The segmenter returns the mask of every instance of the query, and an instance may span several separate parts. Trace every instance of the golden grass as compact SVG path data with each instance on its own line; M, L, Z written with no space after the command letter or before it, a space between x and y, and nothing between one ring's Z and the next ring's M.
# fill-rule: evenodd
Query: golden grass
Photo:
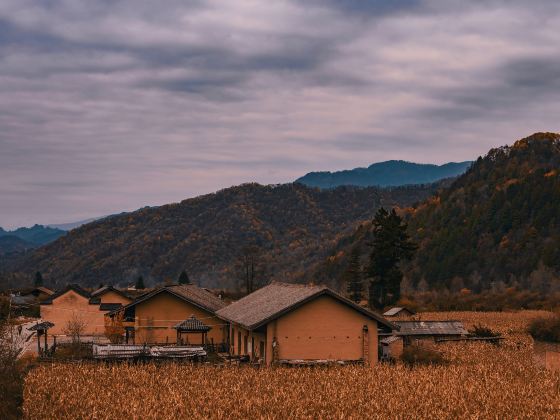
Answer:
M26 418L192 418L434 418L560 418L560 374L540 369L532 363L532 340L524 331L528 321L539 314L535 312L482 314L464 313L424 314L423 319L462 319L468 324L482 323L507 335L507 341L498 347L482 343L449 343L437 345L450 361L450 365L407 368L402 365L379 365L372 368L356 366L329 368L284 368L262 369L175 364L155 365L106 365L96 364L72 365L64 364L44 365L32 371L26 379L24 411Z

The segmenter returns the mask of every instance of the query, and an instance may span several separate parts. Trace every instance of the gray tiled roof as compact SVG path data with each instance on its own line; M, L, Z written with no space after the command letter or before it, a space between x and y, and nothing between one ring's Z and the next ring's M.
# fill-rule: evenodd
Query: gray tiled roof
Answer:
M220 317L243 326L248 329L255 329L308 301L323 294L329 295L369 317L374 319L392 330L395 326L381 316L359 306L322 285L309 285L278 283L273 283L260 289L220 310L216 314Z
M400 327L398 334L407 336L410 335L466 335L468 332L461 321L394 321L392 322Z
M189 332L207 332L212 328L205 324L193 315L189 318L181 322L174 326L174 328L180 331Z
M394 316L398 314L402 311L406 311L412 314L416 313L415 312L407 308L403 307L394 307L383 313L383 316Z
M140 296L139 298L124 307L125 309L134 306L151 298L161 293L167 292L210 312L213 313L227 305L222 300L210 292L195 285L171 285L169 286L165 286Z

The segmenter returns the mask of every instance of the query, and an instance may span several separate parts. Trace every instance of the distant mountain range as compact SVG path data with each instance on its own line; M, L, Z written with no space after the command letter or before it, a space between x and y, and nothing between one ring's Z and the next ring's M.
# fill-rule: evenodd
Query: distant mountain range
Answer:
M427 184L436 182L442 179L455 177L461 175L471 166L472 162L468 161L456 163L452 162L441 165L415 163L399 160L391 160L386 162L375 163L366 168L359 168L334 172L311 172L299 178L295 182L309 186L325 189L346 185L365 187L371 186L386 187L420 184Z
M0 227L0 237L5 236L15 236L33 245L38 246L51 242L66 234L64 230L59 229L36 224L30 228L22 227L11 231L7 231Z
M47 225L47 227L60 230L67 231L77 228L83 225L103 218L107 216L103 216L101 217L96 217L83 220L75 222L64 223L60 224L51 224Z

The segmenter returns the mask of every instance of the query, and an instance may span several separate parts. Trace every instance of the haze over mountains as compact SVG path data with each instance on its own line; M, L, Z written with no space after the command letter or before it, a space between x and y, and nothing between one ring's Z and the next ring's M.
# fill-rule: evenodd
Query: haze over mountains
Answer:
M35 225L29 228L23 227L11 231L7 231L0 227L0 255L23 251L38 247L53 241L64 235L66 232L59 229L39 225Z
M311 187L326 188L333 188L344 185L350 185L366 187L371 186L389 187L407 185L432 183L442 179L455 177L464 173L473 162L469 161L456 163L452 162L442 165L422 164L398 160L392 160L373 164L366 168L359 168L334 172L311 172L294 181Z

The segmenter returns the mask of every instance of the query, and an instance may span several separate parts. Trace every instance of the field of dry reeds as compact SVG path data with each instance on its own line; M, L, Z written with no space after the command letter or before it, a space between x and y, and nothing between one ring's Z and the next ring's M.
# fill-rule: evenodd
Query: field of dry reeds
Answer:
M424 366L408 368L401 364L389 365L381 364L371 368L356 366L325 368L286 368L256 369L248 367L226 367L187 364L143 365L62 364L42 365L31 372L26 379L24 399L24 413L27 418L237 418L541 418L560 418L560 374L541 369L533 363L532 339L525 333L527 323L540 313L534 312L506 313L423 313L422 319L457 319L465 321L466 325L484 324L504 334L507 339L499 346L483 343L446 343L437 345L449 362L444 366Z

